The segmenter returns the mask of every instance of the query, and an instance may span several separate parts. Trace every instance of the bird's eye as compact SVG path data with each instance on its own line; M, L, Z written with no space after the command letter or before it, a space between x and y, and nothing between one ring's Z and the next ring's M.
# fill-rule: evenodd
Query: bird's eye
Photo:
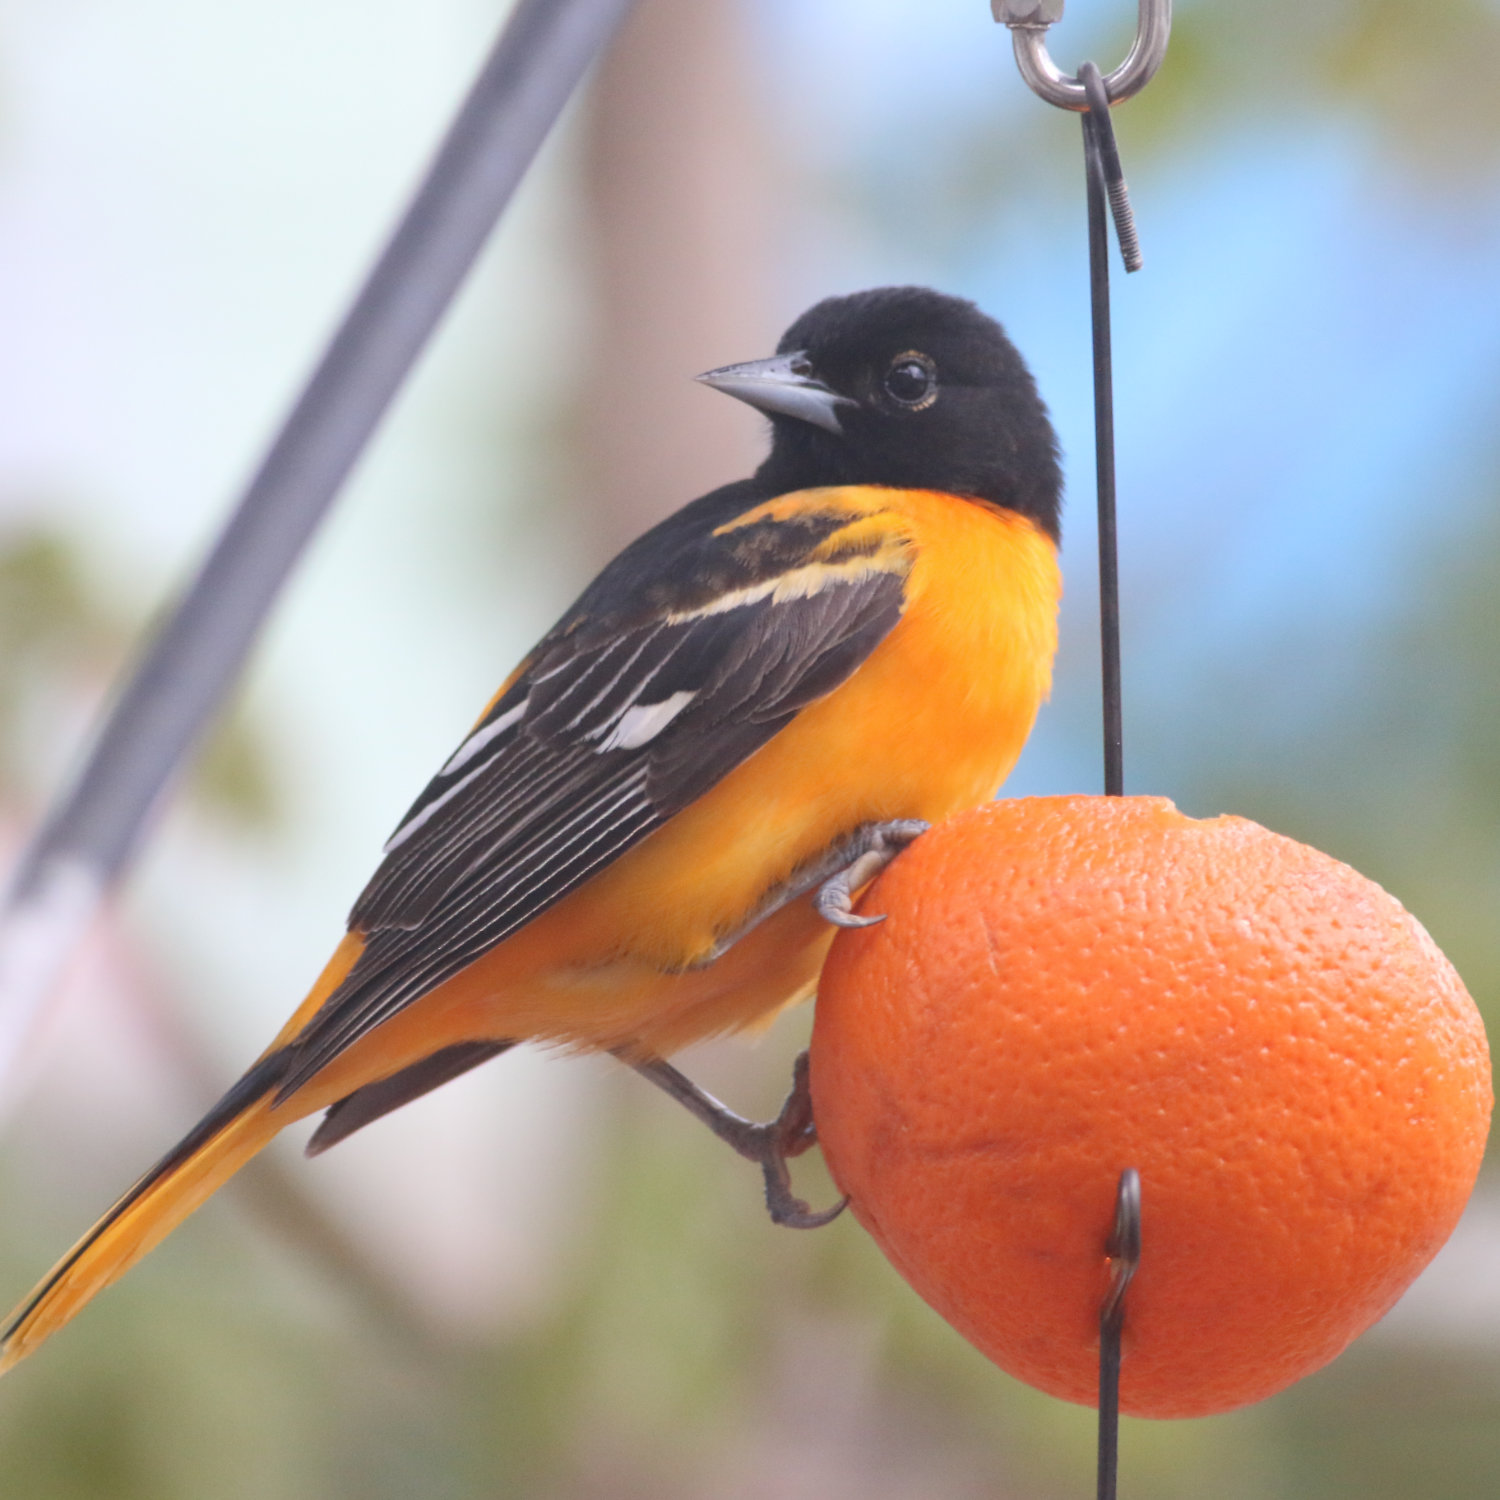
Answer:
M936 366L928 356L915 351L909 351L897 356L888 369L883 382L885 391L897 404L912 410L923 410L937 399L938 387Z

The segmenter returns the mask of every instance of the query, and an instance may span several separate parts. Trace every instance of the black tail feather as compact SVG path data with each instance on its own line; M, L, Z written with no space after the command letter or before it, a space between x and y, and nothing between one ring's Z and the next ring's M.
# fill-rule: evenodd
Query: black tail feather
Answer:
M473 1041L446 1047L390 1076L360 1088L331 1106L305 1147L307 1156L316 1156L377 1119L515 1046L513 1041Z

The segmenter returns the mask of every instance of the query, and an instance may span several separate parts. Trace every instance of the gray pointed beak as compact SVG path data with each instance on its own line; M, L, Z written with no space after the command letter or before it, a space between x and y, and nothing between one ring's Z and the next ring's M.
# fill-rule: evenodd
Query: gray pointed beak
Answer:
M838 394L812 374L812 366L805 352L798 351L761 360L727 366L698 375L698 381L741 400L765 413L788 416L808 422L836 434L843 432L838 415L838 407L858 405L852 399Z

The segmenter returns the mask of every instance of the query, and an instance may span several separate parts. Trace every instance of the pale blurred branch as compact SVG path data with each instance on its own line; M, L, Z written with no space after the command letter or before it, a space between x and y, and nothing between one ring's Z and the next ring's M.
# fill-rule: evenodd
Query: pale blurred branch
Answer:
M287 576L459 287L500 214L568 99L627 11L632 0L520 0L401 221L202 568L122 686L95 737L91 752L20 861L0 919L0 1082L6 1079L38 1016L111 885L127 865L153 808L232 685Z

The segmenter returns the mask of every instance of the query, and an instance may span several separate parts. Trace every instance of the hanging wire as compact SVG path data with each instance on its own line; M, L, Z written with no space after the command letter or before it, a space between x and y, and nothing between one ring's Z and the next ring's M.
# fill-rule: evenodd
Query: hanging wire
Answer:
M1105 203L1112 214L1126 272L1139 270L1143 262L1108 105L1129 97L1148 83L1164 58L1170 31L1171 0L1139 0L1137 34L1125 61L1107 76L1087 62L1072 79L1059 70L1047 51L1046 30L1063 16L1063 0L991 0L994 17L1011 28L1017 63L1027 84L1050 104L1082 112L1087 182L1094 373L1096 472L1098 507L1102 690L1105 794L1123 795L1123 730L1108 259Z
M1105 795L1123 796L1123 727L1111 326L1106 207L1110 200L1107 162L1112 156L1117 180L1123 183L1101 76L1095 64L1087 61L1079 70L1086 90L1098 103L1082 116L1087 198L1092 328L1100 611L1104 778Z
M1120 158L1104 82L1096 65L1086 61L1079 69L1079 76L1090 104L1083 117L1086 134L1085 151L1092 151L1097 159L1097 172L1090 168L1091 179L1096 176L1104 192L1115 227L1122 261L1127 273L1138 271L1143 265L1138 233ZM1107 254L1102 259L1107 270Z
M1122 703L1107 215L1112 215L1126 272L1140 269L1142 257L1112 124L1110 106L1141 90L1164 60L1170 31L1171 0L1139 0L1137 35L1124 63L1107 76L1087 61L1074 79L1061 73L1046 50L1046 30L1063 16L1063 0L991 0L994 18L1012 28L1015 55L1024 80L1041 98L1061 108L1082 112L1088 213L1098 513L1104 763L1105 794L1123 795ZM1119 1391L1126 1293L1141 1257L1141 1179L1135 1168L1126 1168L1119 1179L1114 1227L1105 1249L1111 1264L1111 1285L1100 1310L1097 1500L1115 1500L1118 1469Z
M1123 795L1123 733L1109 288L1105 203L1109 206L1127 273L1140 269L1142 257L1110 115L1110 104L1130 97L1149 82L1164 59L1170 33L1171 0L1139 0L1137 33L1126 59L1111 73L1103 76L1093 63L1084 63L1075 79L1060 72L1047 50L1046 31L1063 16L1064 0L991 0L992 15L1011 29L1016 58L1023 78L1041 98L1061 108L1083 112L1088 207L1095 408L1095 442L1098 507L1104 778L1106 795Z
M448 306L559 114L630 8L633 0L519 0L400 222L203 565L115 695L82 766L21 857L0 912L0 1086L9 1075L35 1020L107 892L127 864L154 805L222 702L289 573Z

